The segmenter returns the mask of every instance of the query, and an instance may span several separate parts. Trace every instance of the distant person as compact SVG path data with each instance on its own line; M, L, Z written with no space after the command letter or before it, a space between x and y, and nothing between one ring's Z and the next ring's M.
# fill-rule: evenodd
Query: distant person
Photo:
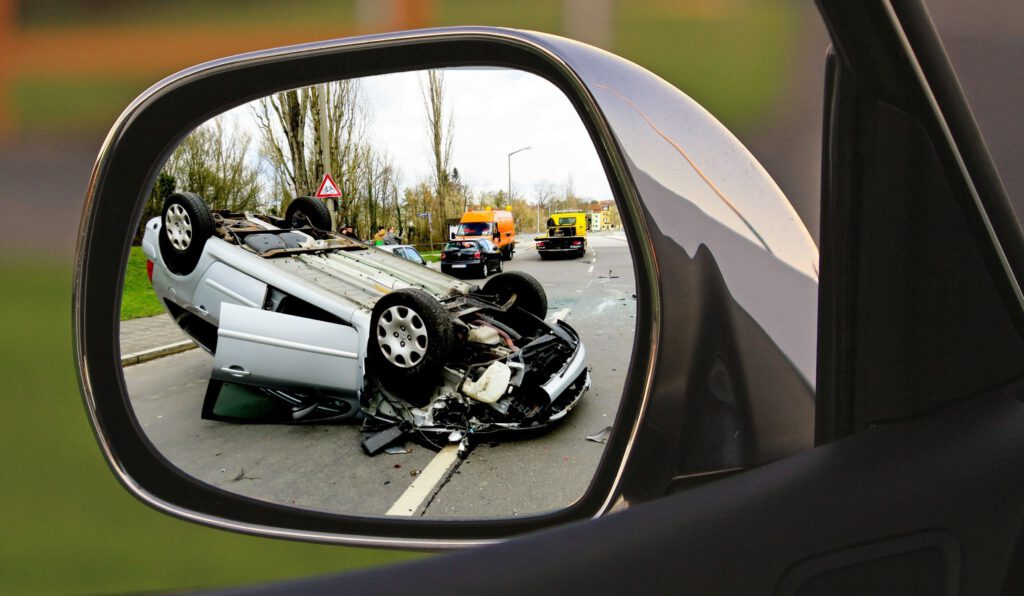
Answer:
M396 245L401 244L401 238L396 232L396 228L393 226L388 228L387 232L382 240L383 244L388 245Z
M378 226L377 231L374 235L372 239L374 245L381 245L387 233L384 226Z
M347 224L342 227L341 231L341 235L355 240L360 240L360 239L355 232L353 226Z

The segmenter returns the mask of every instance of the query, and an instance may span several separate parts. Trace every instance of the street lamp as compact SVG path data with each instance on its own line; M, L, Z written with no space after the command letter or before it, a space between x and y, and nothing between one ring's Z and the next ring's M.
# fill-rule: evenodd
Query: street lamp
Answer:
M511 157L515 154L532 148L532 146L526 146L508 153L508 189L507 200L511 202Z

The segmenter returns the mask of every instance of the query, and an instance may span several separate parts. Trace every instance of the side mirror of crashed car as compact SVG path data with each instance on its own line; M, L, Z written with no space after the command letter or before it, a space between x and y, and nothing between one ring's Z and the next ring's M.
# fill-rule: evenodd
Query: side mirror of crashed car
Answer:
M150 88L126 109L109 134L96 165L81 226L74 291L76 353L84 398L103 450L117 476L139 499L174 516L239 531L315 541L416 548L447 548L490 542L557 524L592 518L807 449L813 442L818 250L779 188L735 137L696 102L654 75L628 61L571 40L533 32L467 27L379 35L268 50L219 60L187 69ZM198 125L224 111L267 94L328 81L420 69L483 65L525 70L545 78L565 94L581 118L602 162L625 231L635 276L636 324L624 390L615 410L608 412L609 428L589 438L606 444L598 469L582 497L563 510L483 520L370 517L285 506L227 492L186 474L168 462L140 429L126 394L118 341L118 312L130 242L159 169L175 146Z

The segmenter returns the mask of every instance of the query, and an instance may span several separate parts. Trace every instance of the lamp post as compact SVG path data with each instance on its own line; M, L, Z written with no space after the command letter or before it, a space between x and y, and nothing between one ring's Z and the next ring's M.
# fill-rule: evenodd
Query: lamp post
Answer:
M508 153L507 157L508 159L508 192L506 200L511 201L511 157L515 154L532 148L532 146L526 146Z

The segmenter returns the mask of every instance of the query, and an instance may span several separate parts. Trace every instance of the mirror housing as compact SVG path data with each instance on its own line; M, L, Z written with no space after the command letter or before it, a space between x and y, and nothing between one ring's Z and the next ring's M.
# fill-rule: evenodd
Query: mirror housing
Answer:
M83 395L104 454L121 483L144 502L170 514L208 525L263 535L370 546L448 548L484 543L558 524L587 519L730 473L783 457L812 446L818 251L782 192L735 137L694 101L652 74L613 55L570 40L538 33L475 27L466 27L388 34L310 44L252 53L202 64L165 79L142 94L124 111L104 142L91 179L78 243L73 305L76 353ZM201 483L172 466L145 437L132 413L119 364L118 336L120 296L132 233L138 226L145 198L165 159L186 134L216 114L271 92L333 80L408 70L457 66L501 66L529 71L547 79L564 92L581 117L603 162L630 246L636 278L636 329L625 389L601 465L584 496L564 510L519 518L466 520L368 518L292 508L240 496Z

